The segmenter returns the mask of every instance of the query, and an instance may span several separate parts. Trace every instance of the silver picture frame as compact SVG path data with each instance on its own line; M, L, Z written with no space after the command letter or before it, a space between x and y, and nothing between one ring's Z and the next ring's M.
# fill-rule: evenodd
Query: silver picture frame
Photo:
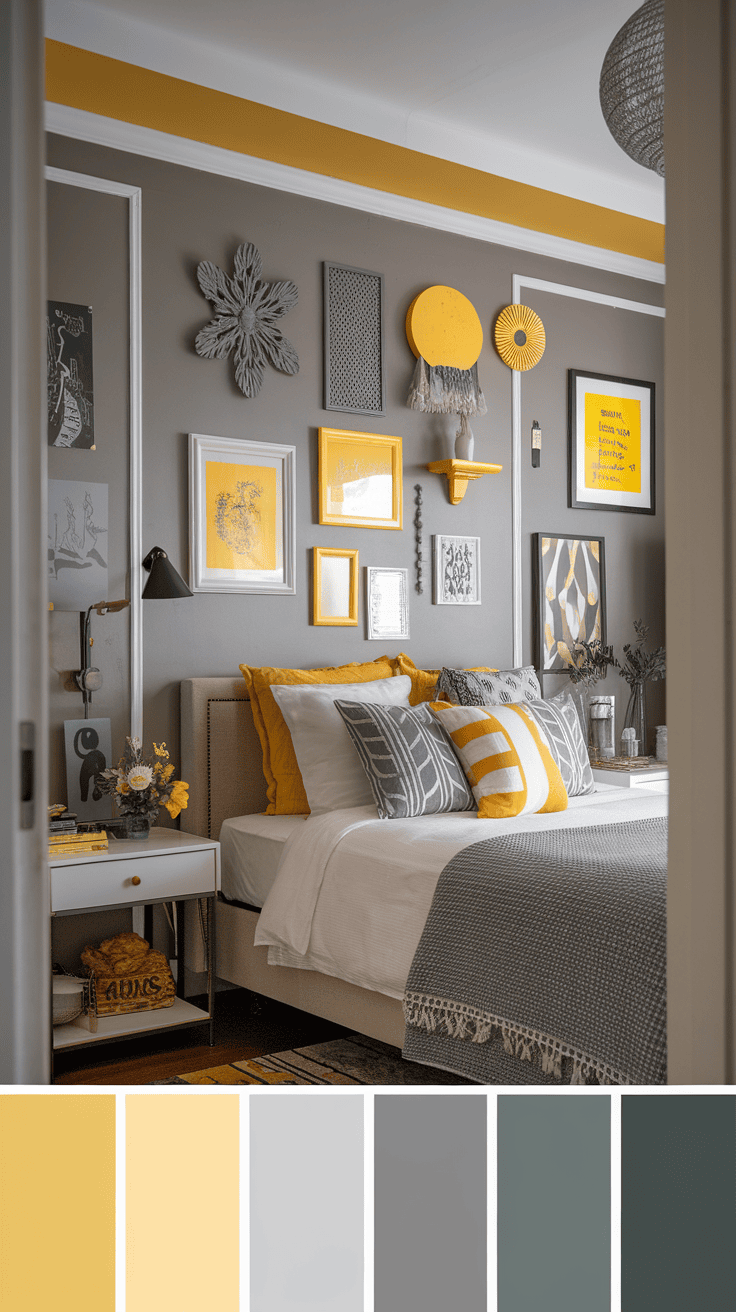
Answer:
M409 588L408 569L387 567L366 567L366 599L367 639L385 641L409 639Z
M440 605L481 605L481 582L480 537L433 535L433 603Z

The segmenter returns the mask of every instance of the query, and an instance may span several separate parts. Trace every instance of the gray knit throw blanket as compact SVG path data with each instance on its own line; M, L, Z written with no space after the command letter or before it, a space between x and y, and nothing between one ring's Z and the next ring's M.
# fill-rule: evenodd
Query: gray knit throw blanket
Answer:
M404 1002L406 1033L403 1054L407 1059L437 1065L482 1082L494 1083L494 1054L499 1043L518 1060L539 1063L545 1075L575 1084L657 1084L666 1082L665 946L667 820L650 819L589 827L520 834L481 841L456 854L440 875L432 906L409 973Z

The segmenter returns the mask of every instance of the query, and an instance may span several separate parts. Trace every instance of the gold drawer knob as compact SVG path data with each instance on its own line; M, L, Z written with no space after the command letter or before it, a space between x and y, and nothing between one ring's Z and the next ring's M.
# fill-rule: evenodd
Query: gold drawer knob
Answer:
M140 885L141 881L141 877L134 875L131 879L131 883L136 886Z

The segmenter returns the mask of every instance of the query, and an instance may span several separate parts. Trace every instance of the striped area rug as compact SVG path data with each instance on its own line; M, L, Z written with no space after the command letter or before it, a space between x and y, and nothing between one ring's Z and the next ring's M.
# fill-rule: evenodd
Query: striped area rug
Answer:
M172 1085L449 1085L465 1084L470 1082L442 1070L402 1060L399 1049L361 1035L354 1035L303 1048L289 1050L189 1073L156 1083Z

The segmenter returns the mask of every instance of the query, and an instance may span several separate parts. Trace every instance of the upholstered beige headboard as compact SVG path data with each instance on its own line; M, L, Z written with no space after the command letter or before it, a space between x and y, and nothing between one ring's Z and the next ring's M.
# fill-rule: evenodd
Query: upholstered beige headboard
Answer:
M189 784L189 806L181 814L181 827L188 832L217 839L222 822L228 817L264 811L267 805L266 786L262 770L262 753L245 684L242 678L194 678L181 682L181 775Z

